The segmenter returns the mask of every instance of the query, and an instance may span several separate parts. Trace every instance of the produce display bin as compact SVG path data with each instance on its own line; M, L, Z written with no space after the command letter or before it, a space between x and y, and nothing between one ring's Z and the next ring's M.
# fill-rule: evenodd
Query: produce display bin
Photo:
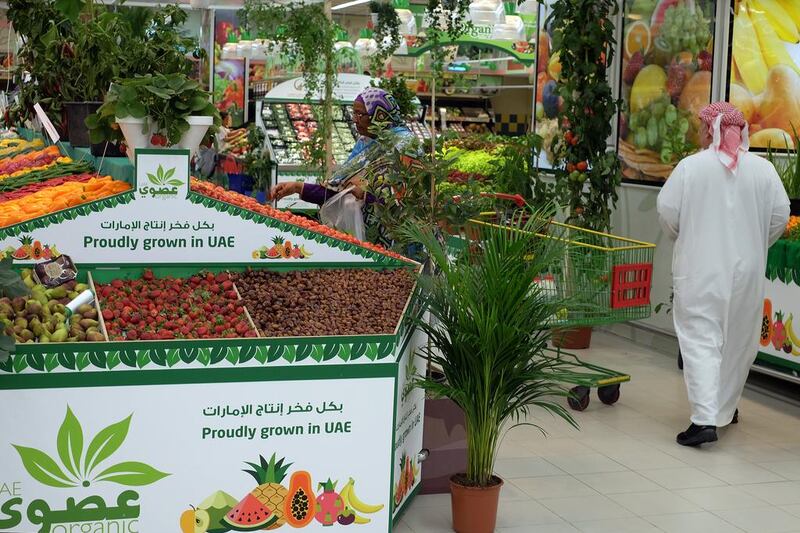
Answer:
M41 531L174 531L217 532L284 527L318 531L352 525L355 531L387 532L419 489L425 393L411 384L425 363L415 352L427 340L412 324L423 310L413 288L392 331L376 334L329 335L324 326L306 336L263 337L263 328L231 339L115 340L18 344L10 359L0 365L1 443L7 450L0 465L0 532ZM139 150L135 190L0 230L0 252L18 248L22 239L48 244L72 258L80 271L78 280L98 291L96 314L87 308L87 325L108 333L116 317L103 289L109 283L172 277L185 280L173 285L187 290L193 276L266 271L286 275L332 269L419 270L416 263L307 220L258 205L254 200L190 179L187 150ZM277 258L267 253L280 242L284 251ZM250 325L255 312L244 302ZM158 305L167 298L149 294Z

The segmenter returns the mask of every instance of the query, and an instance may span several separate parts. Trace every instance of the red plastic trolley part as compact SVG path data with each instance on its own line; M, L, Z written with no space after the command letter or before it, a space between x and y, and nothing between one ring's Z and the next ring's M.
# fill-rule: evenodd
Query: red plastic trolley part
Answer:
M497 193L491 193L484 192L480 193L480 197L486 197L512 201L520 208L524 207L526 203L524 199L521 195L517 194Z
M611 309L618 309L641 306L650 304L650 299L653 267L652 263L631 264L615 265L612 270L611 299Z

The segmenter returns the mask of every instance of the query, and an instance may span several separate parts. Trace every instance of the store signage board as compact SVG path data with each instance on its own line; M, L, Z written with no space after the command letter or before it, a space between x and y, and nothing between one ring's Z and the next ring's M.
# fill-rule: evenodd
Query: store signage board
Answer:
M372 77L359 74L342 73L337 75L337 80L334 89L334 100L342 102L353 102L362 91L371 86ZM265 99L273 101L290 101L307 102L306 93L306 86L303 78L297 78L283 82L276 86L266 95ZM321 93L317 98L321 98Z
M34 109L38 118L51 140L54 144L58 143L60 139L60 136L47 115L39 103L38 102L34 104Z
M136 187L134 191L74 208L0 230L0 254L13 255L25 246L35 249L48 248L50 255L67 254L78 264L161 264L200 263L204 264L285 263L372 263L390 258L348 243L194 193L190 191L189 150L144 149L136 151ZM22 257L21 262L41 259L41 257Z
M94 532L179 532L182 514L195 508L203 512L191 516L216 524L259 485L246 471L272 455L290 465L285 479L277 482L287 489L295 472L308 474L314 495L323 493L317 486L330 478L340 492L357 495L348 499L366 524L354 524L354 531L390 532L391 508L389 474L391 470L395 377L349 376L310 380L264 378L256 382L229 382L223 370L208 369L200 382L184 381L182 371L170 371L168 376L150 383L116 387L104 386L101 375L90 384L0 391L0 403L16 407L0 411L0 446L4 449L0 470L0 533L39 532L59 533ZM314 519L302 531L319 532L333 529ZM279 508L275 500L266 500L265 508L275 510ZM250 510L262 507L257 498L248 502Z

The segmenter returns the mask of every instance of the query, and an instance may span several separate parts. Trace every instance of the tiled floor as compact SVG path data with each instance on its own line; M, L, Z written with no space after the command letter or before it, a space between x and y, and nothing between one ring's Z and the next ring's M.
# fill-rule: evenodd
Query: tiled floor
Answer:
M664 532L686 533L747 532L759 533L800 532L800 408L747 389L740 405L741 424L720 431L720 442L702 449L681 448L674 441L676 433L688 425L688 407L682 375L672 358L649 352L612 335L596 334L590 351L584 353L587 360L629 373L633 381L623 385L620 401L612 408L601 404L594 395L587 411L575 414L582 430L574 430L548 416L537 420L550 434L546 439L532 427L519 427L506 433L495 471L505 479L498 517L497 533L629 532L633 533ZM450 533L450 495L418 496L394 532L398 533Z

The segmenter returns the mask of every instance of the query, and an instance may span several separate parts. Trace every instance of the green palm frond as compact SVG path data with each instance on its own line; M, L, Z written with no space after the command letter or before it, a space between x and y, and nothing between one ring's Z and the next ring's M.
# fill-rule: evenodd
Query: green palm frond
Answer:
M563 260L566 245L560 235L553 235L544 214L553 210L546 208L531 217L527 222L504 228L483 227L479 246L472 246L453 259L433 234L417 227L409 227L404 230L414 239L425 246L438 275L424 278L420 281L431 319L420 319L417 324L429 337L430 343L420 351L432 364L441 368L447 379L442 383L421 378L417 383L434 396L450 398L464 410L468 433L468 458L467 475L471 481L483 486L490 483L502 429L507 422L529 424L524 418L534 410L541 408L577 428L576 422L565 408L553 400L570 394L562 385L576 376L564 362L544 354L550 335L548 325L554 315L570 303L542 290L533 280ZM536 236L550 231L552 239Z

